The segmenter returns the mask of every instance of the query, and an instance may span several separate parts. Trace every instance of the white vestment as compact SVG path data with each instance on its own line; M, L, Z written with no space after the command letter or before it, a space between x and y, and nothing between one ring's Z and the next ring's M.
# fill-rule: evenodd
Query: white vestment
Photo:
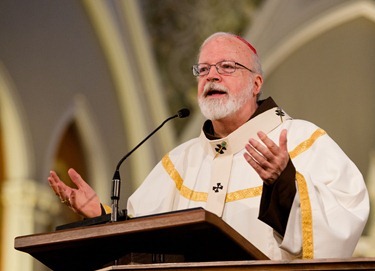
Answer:
M307 121L290 119L280 108L274 107L250 120L227 137L216 140L208 140L203 132L199 137L180 145L167 154L156 166L138 189L128 200L128 212L130 216L141 216L197 207L203 207L219 216L271 259L316 258L339 258L351 256L366 223L369 211L369 202L367 190L362 176L358 169L339 147L322 129ZM273 228L258 219L260 201L262 194L263 182L255 171L246 161L243 156L245 145L251 137L257 139L256 131L264 131L278 145L280 133L283 129L288 129L287 142L289 154L296 171L295 184L297 191L290 212L284 236L280 236Z

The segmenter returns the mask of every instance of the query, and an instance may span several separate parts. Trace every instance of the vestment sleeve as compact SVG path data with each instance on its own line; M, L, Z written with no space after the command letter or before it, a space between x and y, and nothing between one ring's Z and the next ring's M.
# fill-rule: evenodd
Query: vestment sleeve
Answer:
M362 176L358 169L333 140L326 133L322 133L314 139L304 142L300 149L296 148L297 152L293 152L292 157L296 170L297 193L292 205L287 224L285 233L283 237L275 235L279 242L281 248L295 255L302 254L302 258L316 258L351 257L352 254L365 226L369 212L369 200L367 190Z

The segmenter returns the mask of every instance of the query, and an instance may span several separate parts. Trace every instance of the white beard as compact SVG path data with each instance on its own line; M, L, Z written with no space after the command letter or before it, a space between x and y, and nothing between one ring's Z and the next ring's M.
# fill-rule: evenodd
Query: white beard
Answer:
M198 97L198 102L201 112L207 119L214 120L222 119L235 113L246 103L247 103L252 96L252 92L253 82L251 81L247 87L241 91L236 94L231 94L229 90L225 87L218 83L212 82L205 85L202 95ZM219 90L227 93L227 96L219 98L210 98L205 97L207 92L212 89Z

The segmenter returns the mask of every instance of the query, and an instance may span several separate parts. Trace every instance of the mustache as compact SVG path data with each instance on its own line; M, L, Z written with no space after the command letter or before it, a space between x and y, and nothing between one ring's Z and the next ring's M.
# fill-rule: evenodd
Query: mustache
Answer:
M212 82L210 82L204 86L204 89L202 95L204 97L208 96L211 93L215 92L228 93L229 91L226 87L218 83Z

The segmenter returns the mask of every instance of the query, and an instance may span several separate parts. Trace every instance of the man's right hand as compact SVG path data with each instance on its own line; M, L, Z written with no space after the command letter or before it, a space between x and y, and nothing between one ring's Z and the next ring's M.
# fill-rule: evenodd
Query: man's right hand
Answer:
M101 214L100 200L96 193L81 177L75 170L71 168L67 171L72 181L78 188L72 188L66 185L58 176L55 171L51 171L48 180L49 184L54 191L56 195L60 198L61 202L65 204L75 212L87 218L92 217L100 216Z

